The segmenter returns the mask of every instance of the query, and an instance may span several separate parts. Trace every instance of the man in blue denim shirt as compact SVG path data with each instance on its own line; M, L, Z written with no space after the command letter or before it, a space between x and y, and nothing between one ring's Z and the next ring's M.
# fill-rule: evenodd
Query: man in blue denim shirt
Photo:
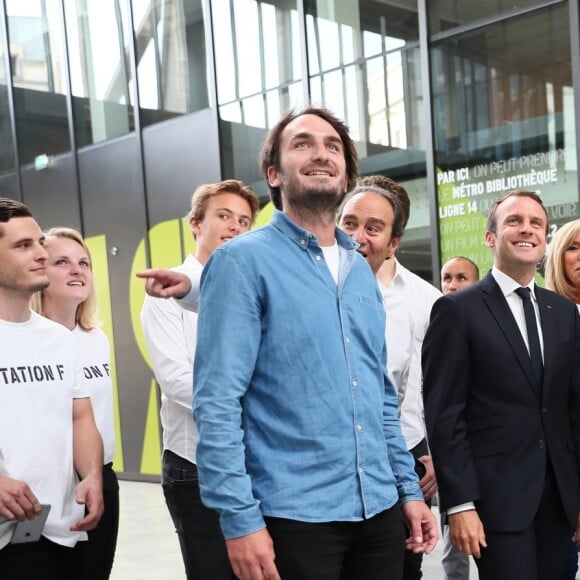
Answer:
M311 108L287 115L268 133L262 154L262 167L277 208L270 225L242 236L217 249L203 271L198 326L198 344L194 367L194 415L201 433L197 457L203 503L219 511L233 570L240 579L293 579L395 578L401 575L404 541L401 511L413 533L406 547L430 553L437 539L437 523L425 503L397 419L397 395L386 374L385 315L375 278L364 258L356 252L357 243L335 228L336 208L356 176L356 152L345 125L324 109Z

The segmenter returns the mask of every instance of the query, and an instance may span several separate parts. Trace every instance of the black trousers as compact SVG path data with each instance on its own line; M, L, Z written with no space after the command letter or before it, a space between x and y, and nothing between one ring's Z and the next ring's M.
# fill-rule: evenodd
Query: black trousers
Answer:
M0 550L0 580L70 580L78 578L81 561L78 547L80 543L74 548L65 547L50 541L43 536L38 542L19 544L9 544Z
M532 524L522 531L516 532L499 532L486 530L486 539L488 547L483 549L481 558L475 561L478 567L480 580L513 580L517 579L534 580L557 580L561 578L565 567L571 534L570 525L565 515L552 471L548 461L547 471L542 499Z
M163 454L163 470L162 483L165 500L178 536L186 573L187 580L231 580L235 578L229 562L224 538L220 527L219 516L217 512L204 506L201 500L197 469L196 465L166 449Z
M355 522L342 522L312 523L269 517L265 518L267 528L272 538L276 557L275 563L283 580L380 580L401 578L403 565L404 539L404 531L399 508L394 507L369 519Z
M119 521L119 484L111 463L103 466L103 485L104 513L96 528L88 532L88 542L79 542L77 546L81 554L81 573L74 576L80 580L108 580L113 564L116 549Z

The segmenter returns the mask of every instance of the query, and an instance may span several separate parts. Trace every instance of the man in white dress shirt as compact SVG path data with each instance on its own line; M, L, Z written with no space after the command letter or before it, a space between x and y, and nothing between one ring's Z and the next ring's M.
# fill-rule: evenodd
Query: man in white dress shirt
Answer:
M402 209L396 197L390 192L374 186L359 186L347 195L339 213L339 227L359 243L358 252L363 255L376 276L384 261L392 258L401 238L403 217ZM380 285L387 317L386 331L387 351L387 367L398 393L399 401L402 400L408 379L413 342L413 329L411 315L406 303L401 296L391 294L388 289Z
M142 325L155 376L162 392L161 422L163 427L163 471L162 482L165 499L177 532L188 579L227 580L234 578L229 562L217 512L202 506L197 475L196 454L198 431L192 415L193 383L193 361L197 339L197 313L185 310L173 299L167 300L146 296L141 315ZM171 271L184 273L199 284L203 267L215 249L230 239L249 230L258 210L258 199L253 189L236 180L227 180L213 184L204 184L197 188L192 197L189 221L196 244L195 256L189 255L182 265Z
M402 430L409 449L414 455L421 486L425 498L428 502L437 492L437 484L430 454L427 446L423 407L422 388L421 353L422 344L429 322L431 307L441 294L436 288L403 266L397 259L395 253L410 217L410 200L407 192L402 186L391 179L382 175L372 175L358 178L357 186L375 186L387 191L397 198L402 212L402 225L399 237L389 259L383 261L377 273L377 278L386 301L393 303L400 301L406 306L411 318L413 341L407 380L400 394L400 418ZM419 580L422 576L421 571L422 555L406 552L405 559L404 580Z

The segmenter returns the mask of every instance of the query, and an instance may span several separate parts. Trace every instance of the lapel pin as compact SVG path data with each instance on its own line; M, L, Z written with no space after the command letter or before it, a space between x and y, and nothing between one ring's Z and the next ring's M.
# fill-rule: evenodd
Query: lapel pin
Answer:
M552 306L548 304L547 303L546 308L551 310L552 308Z

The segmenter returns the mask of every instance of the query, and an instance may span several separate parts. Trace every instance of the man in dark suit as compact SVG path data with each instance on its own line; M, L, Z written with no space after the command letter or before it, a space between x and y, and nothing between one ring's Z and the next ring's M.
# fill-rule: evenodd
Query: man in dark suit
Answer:
M572 529L578 533L580 442L580 321L575 304L534 284L535 268L545 254L549 216L538 195L518 189L507 193L494 204L489 214L485 242L494 252L494 269L480 282L458 293L448 294L435 303L423 348L423 363L426 424L440 492L441 508L447 511L453 546L476 558L481 580L554 580L560 577Z

